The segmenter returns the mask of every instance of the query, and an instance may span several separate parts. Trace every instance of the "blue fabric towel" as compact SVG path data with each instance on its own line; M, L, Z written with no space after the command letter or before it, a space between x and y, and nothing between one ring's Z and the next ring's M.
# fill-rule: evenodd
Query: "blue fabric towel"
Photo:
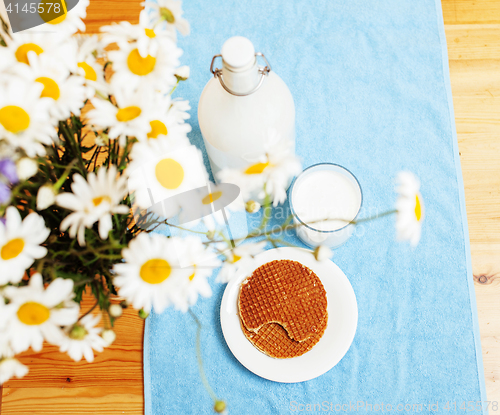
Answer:
M296 105L297 150L305 167L320 162L333 162L347 167L360 181L364 196L362 217L395 207L394 178L399 170L410 170L420 177L426 212L422 238L416 250L395 241L394 216L359 225L352 239L335 251L334 262L345 272L355 290L359 310L358 328L351 348L335 368L315 380L293 384L274 383L252 374L233 357L225 342L220 327L219 308L225 286L213 282L213 297L199 300L194 309L204 327L201 338L206 374L217 395L226 401L229 414L286 414L308 409L300 404L328 404L328 410L353 411L361 401L360 411L392 407L394 412L419 412L420 403L424 412L464 413L460 406L481 414L481 402L486 401L463 189L454 120L442 12L439 0L336 0L296 1L282 0L222 1L186 0L183 6L192 29L191 35L178 41L184 52L182 61L191 67L191 78L180 86L175 94L191 101L192 142L204 150L197 120L197 101L210 76L209 67L213 55L218 53L225 39L238 34L249 38L291 89ZM195 346L196 326L190 315L168 309L161 315L152 313L146 323L144 346L145 414L212 414L213 402L203 387L198 371ZM248 216L249 228L258 223L258 215ZM290 240L303 247L297 239Z

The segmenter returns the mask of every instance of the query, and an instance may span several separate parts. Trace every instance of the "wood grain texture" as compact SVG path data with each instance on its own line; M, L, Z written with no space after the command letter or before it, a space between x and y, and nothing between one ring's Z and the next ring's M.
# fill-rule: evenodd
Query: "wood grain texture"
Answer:
M500 402L500 0L442 0L450 64L450 72L457 129L464 181L470 236L475 289L477 300L488 400ZM143 323L132 310L127 310L117 324L117 341L91 364L73 362L52 347L46 347L41 353L25 352L20 360L30 366L30 372L23 380L11 380L4 385L2 414L142 414L143 408L142 346ZM96 32L100 26L114 21L127 20L137 23L140 6L140 0L90 0L87 22L88 32ZM84 308L91 304L87 299Z
M45 345L42 351L37 353L30 350L20 355L20 361L29 366L30 372L22 379L12 379L4 384L2 415L7 414L26 415L39 414L143 414L143 404L142 347L144 324L134 309L130 308L116 321L115 328L117 338L114 344L103 352L96 355L94 362L88 363L84 361L74 362L65 354L60 353L55 346ZM93 306L94 300L87 295L82 303L82 310L86 310Z
M500 2L496 0L442 0L448 49L451 82L460 155L464 182L474 278L486 384L487 398L491 401L500 401Z

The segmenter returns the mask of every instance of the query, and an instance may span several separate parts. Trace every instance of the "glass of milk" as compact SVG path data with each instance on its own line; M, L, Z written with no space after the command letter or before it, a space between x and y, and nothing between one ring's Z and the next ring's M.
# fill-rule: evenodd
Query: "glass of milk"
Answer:
M290 205L296 227L297 236L307 245L313 247L324 245L333 248L340 246L352 235L355 225L351 222L356 219L361 208L362 202L362 192L359 182L351 172L341 166L330 163L320 163L312 166L304 170L295 180L291 187L290 194Z

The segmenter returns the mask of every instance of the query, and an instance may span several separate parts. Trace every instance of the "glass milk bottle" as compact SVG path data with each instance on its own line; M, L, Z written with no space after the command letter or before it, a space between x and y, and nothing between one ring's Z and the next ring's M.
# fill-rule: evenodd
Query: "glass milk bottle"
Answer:
M295 109L292 95L283 80L272 70L263 53L256 53L252 41L240 36L229 38L223 45L220 55L215 55L210 69L214 76L206 85L200 98L198 109L199 123L215 180L218 181L217 174L223 168L243 169L258 161L270 148L284 140L293 152L295 148ZM217 57L222 57L222 69L213 68ZM259 66L257 60L259 56L266 63L265 67Z

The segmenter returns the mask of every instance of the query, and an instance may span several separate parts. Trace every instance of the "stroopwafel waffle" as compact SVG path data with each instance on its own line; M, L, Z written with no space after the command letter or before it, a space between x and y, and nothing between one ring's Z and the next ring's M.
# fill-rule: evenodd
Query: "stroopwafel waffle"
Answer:
M303 355L314 347L322 337L327 326L328 318L328 314L326 314L324 319L320 324L318 331L306 340L299 342L290 338L284 328L280 325L276 323L269 323L262 326L257 333L247 330L243 323L240 321L243 332L249 341L258 349L270 357L282 359L297 357Z
M289 260L275 260L258 267L242 284L238 300L239 313L241 320L248 331L257 332L264 325L270 323L278 323L284 328L291 339L301 342L319 332L322 321L325 319L327 303L326 292L320 280L313 271L298 262Z

